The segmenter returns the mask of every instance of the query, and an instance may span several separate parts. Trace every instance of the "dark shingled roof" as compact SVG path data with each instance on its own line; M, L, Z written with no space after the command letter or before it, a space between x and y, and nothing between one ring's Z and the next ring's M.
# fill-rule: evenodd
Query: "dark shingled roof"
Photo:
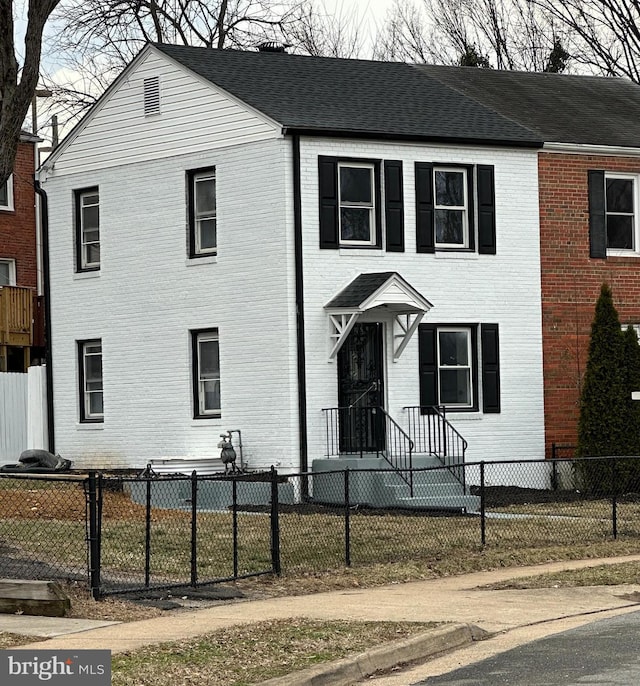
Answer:
M357 308L370 296L374 293L393 276L400 276L395 272L383 272L381 273L365 273L358 276L325 306L327 308Z
M640 147L640 86L628 80L620 78L534 73L425 65L415 65L417 70L447 86L452 88L535 132L538 137L547 142L634 147Z
M440 141L465 142L536 147L543 143L538 135L409 64L313 57L282 53L224 50L157 44L158 49L184 66L268 116L286 128L302 132Z

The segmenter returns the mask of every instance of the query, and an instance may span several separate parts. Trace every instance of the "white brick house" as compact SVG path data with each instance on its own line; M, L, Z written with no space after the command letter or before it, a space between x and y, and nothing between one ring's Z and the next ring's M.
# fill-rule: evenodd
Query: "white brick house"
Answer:
M327 430L327 409L351 405L380 407L407 432L410 406L447 406L447 417L469 444L467 460L542 458L544 443L537 156L538 136L408 65L148 45L42 167L39 178L48 196L55 450L79 467L142 468L150 461L175 459L191 465L214 457L221 432L241 428L245 461L250 469L304 470L351 437Z

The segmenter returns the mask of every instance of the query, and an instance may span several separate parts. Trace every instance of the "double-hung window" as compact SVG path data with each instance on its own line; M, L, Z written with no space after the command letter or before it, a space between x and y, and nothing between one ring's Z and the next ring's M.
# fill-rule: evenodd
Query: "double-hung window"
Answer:
M339 188L339 203L340 245L369 246L376 245L374 168L373 164L361 164L349 162L338 163Z
M13 193L13 175L10 175L6 182L0 186L0 210L14 210Z
M435 167L433 177L434 182L435 240L436 248L469 248L469 204L467 176L467 170L463 168L459 169L440 167Z
M640 252L638 244L637 197L637 186L636 177L629 175L605 175L605 202L607 249L614 250Z
M0 258L0 287L9 285L10 286L16 284L16 279L15 260L11 259L4 259Z
M104 418L103 397L102 343L100 339L78 341L80 406L80 422L102 422Z
M433 406L443 406L452 411L470 411L482 409L483 413L500 413L500 384L498 324L429 324L418 326L420 385L420 405L426 413Z
M496 254L496 222L495 171L493 165L475 165L451 163L415 162L416 225L416 250L421 253L434 253L440 251L451 251L477 252L481 254Z
M470 328L444 328L438 328L437 335L438 391L438 404L453 408L472 408L474 393L472 375L472 352L471 343L472 333Z
M318 156L318 180L319 202L320 247L324 249L351 248L363 248L374 249L382 247L383 235L381 176L381 160L342 158ZM389 250L400 251L404 249L402 210L402 162L394 161L389 176L391 182L386 194L393 199L387 223L387 241L391 246Z
M98 270L101 264L100 247L100 201L98 187L75 191L76 231L76 268L78 272Z
M206 169L190 171L187 175L188 183L188 195L189 201L188 206L189 246L190 258L217 254L217 223L216 200L216 171L214 167Z
M221 411L220 378L219 343L218 329L191 331L192 339L193 391L194 403L194 418L220 417Z

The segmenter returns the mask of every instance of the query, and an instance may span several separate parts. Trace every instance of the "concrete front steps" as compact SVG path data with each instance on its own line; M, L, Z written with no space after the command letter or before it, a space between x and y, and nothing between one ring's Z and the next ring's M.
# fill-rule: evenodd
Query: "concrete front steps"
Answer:
M313 478L313 500L320 503L333 504L344 504L344 470L349 469L349 504L389 508L424 509L438 511L452 511L477 512L480 507L480 497L466 494L462 485L437 457L419 454L413 456L413 495L408 484L391 466L387 461L374 455L345 456L335 459L314 460L312 464Z

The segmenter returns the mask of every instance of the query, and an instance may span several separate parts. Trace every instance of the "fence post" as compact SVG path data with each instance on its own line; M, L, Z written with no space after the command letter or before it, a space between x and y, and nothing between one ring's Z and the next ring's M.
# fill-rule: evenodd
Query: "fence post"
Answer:
M271 548L272 568L274 573L279 576L281 573L280 548L279 508L278 495L278 473L274 466L271 466Z
M554 456L552 459L551 490L557 491L559 487L558 478L558 471L557 462ZM552 455L555 451L555 444L553 444L552 449Z
M237 479L232 475L232 525L233 547L233 572L234 578L238 578L238 519L237 496Z
M350 485L350 479L349 481L350 471L347 467L344 472L344 490L345 512L345 562L346 566L351 566L350 549L350 495L349 491Z
M485 503L485 463L483 460L480 464L480 503L481 525L481 544L483 547L486 543L486 526Z
M149 588L150 584L150 572L151 550L151 470L151 466L149 463L146 473L146 484L145 515L145 588Z
M190 583L193 588L197 585L197 496L198 490L197 473L194 469L191 476L191 578Z
M97 601L100 597L100 583L101 567L100 552L99 529L99 509L98 486L96 472L91 471L88 476L89 522L89 548L90 584L92 597Z

